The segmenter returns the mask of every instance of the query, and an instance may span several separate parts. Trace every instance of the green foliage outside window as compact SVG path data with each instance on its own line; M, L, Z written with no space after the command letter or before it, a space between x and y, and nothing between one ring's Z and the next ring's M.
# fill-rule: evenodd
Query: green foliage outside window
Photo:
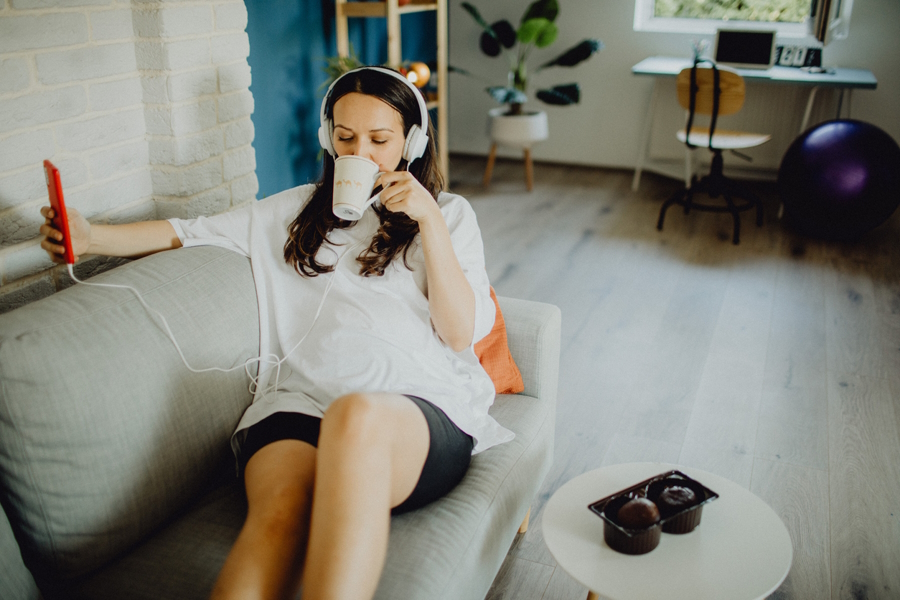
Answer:
M693 18L735 21L802 22L810 15L810 0L655 0L654 9L654 17Z

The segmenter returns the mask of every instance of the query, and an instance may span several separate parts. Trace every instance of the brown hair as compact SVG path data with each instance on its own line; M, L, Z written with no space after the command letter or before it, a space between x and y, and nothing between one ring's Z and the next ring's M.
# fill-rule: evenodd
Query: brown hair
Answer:
M332 230L350 227L354 222L341 219L332 213L332 204L334 169L334 158L325 151L323 163L323 173L309 201L288 228L288 238L284 247L284 258L300 275L310 277L332 271L335 267L317 262L315 256L323 243L330 243L326 237ZM373 70L361 70L344 76L336 82L326 104L326 118L332 121L334 103L348 93L355 92L373 96L385 102L399 112L403 120L405 137L413 124L419 125L420 110L412 89L392 76ZM373 207L380 220L380 226L368 247L358 258L361 275L382 275L389 264L399 254L403 254L404 266L409 267L405 256L419 231L418 223L401 212L394 213L379 205ZM429 120L428 128L429 142L423 156L413 161L408 170L436 199L443 186L443 180L437 162L433 131ZM402 159L399 168L406 167L406 161Z

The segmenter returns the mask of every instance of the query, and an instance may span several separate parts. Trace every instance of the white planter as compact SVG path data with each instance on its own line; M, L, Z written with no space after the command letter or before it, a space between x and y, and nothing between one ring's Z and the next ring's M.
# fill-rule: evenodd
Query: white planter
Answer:
M534 143L547 139L549 133L547 115L545 111L529 112L519 115L504 115L508 107L502 106L489 110L489 135L494 143L505 146L524 149L530 149Z

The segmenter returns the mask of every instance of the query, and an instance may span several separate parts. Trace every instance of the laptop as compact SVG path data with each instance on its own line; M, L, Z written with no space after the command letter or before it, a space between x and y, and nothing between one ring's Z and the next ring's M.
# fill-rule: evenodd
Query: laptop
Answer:
M776 50L776 31L741 30L722 29L717 30L714 59L717 63L737 68L748 69L769 69L774 65Z

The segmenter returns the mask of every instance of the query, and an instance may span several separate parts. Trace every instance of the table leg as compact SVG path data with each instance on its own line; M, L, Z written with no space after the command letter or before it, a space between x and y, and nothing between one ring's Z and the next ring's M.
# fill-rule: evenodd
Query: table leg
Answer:
M654 78L653 87L647 115L645 119L644 126L639 143L638 153L632 185L632 191L637 191L639 187L641 175L648 149L652 130L652 122L658 98L658 84L656 78Z
M524 150L524 155L526 175L526 183L528 191L532 191L533 187L533 164L532 160L531 151L529 147Z
M848 88L846 89L842 88L840 92L836 116L837 120L842 118L845 95L846 95L846 109L847 119L851 119L852 109L851 105L852 97L852 89Z
M810 91L807 103L802 122L801 121L800 131L801 135L806 129L811 115L811 112L816 95L819 88L818 86L813 86Z
M486 168L483 178L483 186L486 187L490 184L491 179L497 152L497 144L493 144L490 151Z

